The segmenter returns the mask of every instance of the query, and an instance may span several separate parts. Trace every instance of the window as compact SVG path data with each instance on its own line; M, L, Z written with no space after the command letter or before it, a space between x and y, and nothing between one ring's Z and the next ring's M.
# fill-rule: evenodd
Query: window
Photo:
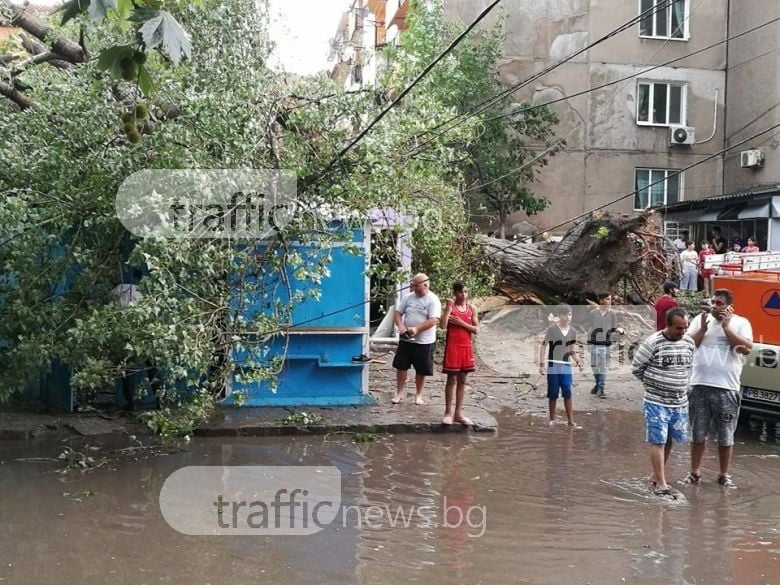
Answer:
M635 182L634 209L639 210L674 203L681 200L681 173L673 169L636 169Z
M688 0L640 0L640 13L643 17L640 22L640 37L685 40L689 38L688 30L689 4Z
M663 82L654 82L642 81L638 83L637 96L637 125L653 125L668 126L674 124L685 124L686 114L686 85Z

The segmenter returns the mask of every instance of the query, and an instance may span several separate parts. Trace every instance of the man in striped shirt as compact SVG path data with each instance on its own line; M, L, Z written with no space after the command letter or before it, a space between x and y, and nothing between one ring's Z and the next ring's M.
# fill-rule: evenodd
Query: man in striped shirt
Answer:
M687 441L688 409L687 389L692 368L695 343L686 333L688 318L684 309L678 307L668 310L666 317L666 328L652 335L641 344L633 358L632 373L644 383L644 409L646 424L646 441L650 446L650 459L652 470L650 481L655 487L654 494L660 496L672 495L665 476L665 464L672 450L672 440L682 443Z

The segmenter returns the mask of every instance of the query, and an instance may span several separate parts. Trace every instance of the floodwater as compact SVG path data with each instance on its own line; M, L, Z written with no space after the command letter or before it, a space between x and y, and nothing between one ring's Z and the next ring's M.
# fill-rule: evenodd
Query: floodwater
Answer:
M33 585L152 584L361 584L394 585L401 583L450 584L456 581L472 584L780 584L780 426L757 422L740 428L733 469L739 488L726 492L716 484L713 451L708 449L704 486L682 489L685 499L673 504L650 496L641 479L648 469L640 413L608 410L581 417L582 429L547 428L544 421L506 411L499 416L500 432L496 437L456 433L383 437L372 443L351 443L347 437L312 437L194 440L184 451L157 457L123 460L86 473L55 473L56 463L16 459L57 455L57 445L0 444L0 583ZM166 525L157 501L164 480L177 469L189 465L337 465L342 473L342 503L348 506L401 508L413 519L408 527L390 525L390 516L376 517L370 527L339 519L313 536L184 536ZM687 452L680 448L668 462L672 477L682 477L687 470ZM422 520L421 505L432 517Z

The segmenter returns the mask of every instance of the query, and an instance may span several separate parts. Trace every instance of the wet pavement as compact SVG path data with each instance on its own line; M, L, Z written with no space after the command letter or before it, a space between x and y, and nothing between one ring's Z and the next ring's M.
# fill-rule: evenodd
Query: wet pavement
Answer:
M715 483L714 453L708 450L703 486L682 489L686 499L673 504L650 496L642 480L648 468L639 411L595 410L581 415L582 429L546 426L544 419L506 408L498 414L499 433L378 436L376 442L354 443L346 436L195 438L177 451L159 455L131 449L91 471L60 473L62 461L31 461L31 457L56 458L61 449L57 442L0 442L0 526L0 584L209 584L292 583L393 585L403 581L440 585L458 580L465 583L624 584L780 584L780 425L756 422L740 427L732 470L740 488L726 492ZM339 519L312 536L184 536L169 527L161 515L158 500L162 484L172 472L187 465L335 465L342 471L342 504L364 510L376 505L392 512L360 527L354 514ZM687 452L680 448L669 461L670 476L682 477L687 469ZM399 506L411 520L406 528L396 514Z

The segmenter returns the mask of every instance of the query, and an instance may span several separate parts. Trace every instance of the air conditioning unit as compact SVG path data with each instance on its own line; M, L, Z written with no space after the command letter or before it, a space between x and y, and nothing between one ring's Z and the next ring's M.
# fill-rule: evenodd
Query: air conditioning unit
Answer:
M695 144L695 129L691 127L679 125L670 125L670 145L691 145Z
M743 168L759 168L763 166L765 158L763 151L756 149L741 151L740 154L740 166Z

